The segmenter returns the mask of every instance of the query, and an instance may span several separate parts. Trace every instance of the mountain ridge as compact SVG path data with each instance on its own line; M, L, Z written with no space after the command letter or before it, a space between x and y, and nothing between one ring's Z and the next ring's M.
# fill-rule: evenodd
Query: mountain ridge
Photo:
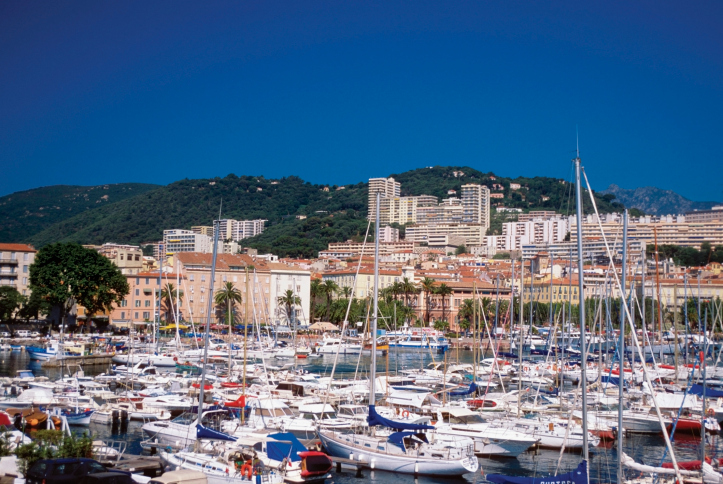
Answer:
M680 214L696 210L708 210L718 202L698 201L693 201L686 198L671 190L667 190L654 187L640 187L633 189L624 189L615 184L611 184L608 188L598 193L614 195L616 199L620 201L628 208L636 208L648 214L657 215Z

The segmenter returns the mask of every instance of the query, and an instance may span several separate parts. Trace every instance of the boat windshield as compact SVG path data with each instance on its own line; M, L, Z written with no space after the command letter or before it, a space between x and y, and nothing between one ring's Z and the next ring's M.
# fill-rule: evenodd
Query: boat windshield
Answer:
M467 424L484 423L485 421L481 416L477 415L466 415L457 417L451 416L450 419L450 423L455 424Z

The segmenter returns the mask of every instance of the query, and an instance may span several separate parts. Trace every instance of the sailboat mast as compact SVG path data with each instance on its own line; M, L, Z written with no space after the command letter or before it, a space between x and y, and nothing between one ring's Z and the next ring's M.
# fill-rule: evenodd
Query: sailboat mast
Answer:
M663 331L662 308L661 291L659 275L659 256L657 238L657 227L653 227L655 247L655 264L656 290L657 306L660 340L660 360L662 363L664 350L663 341Z
M207 311L207 318L204 339L204 349L202 363L201 382L200 387L198 411L198 424L202 423L202 414L205 393L206 367L209 342L210 325L214 290L218 243L220 228L220 224L218 220L214 220L214 237L212 257L211 277L210 284Z
M617 482L623 483L623 466L621 457L623 454L623 415L622 411L624 402L624 391L623 384L624 380L625 328L626 310L622 307L620 313L619 360L619 380L618 384L619 388L618 405L619 409L618 414L618 428L617 451L618 457ZM623 215L623 238L622 283L621 305L625 305L626 301L625 288L626 290L627 258L628 216L628 210L626 209Z
M581 368L582 407L584 415L587 408L586 379L586 368L587 364L586 345L586 329L584 292L583 269L584 264L583 259L583 250L582 239L583 235L582 224L582 193L580 167L581 162L578 151L575 161L576 191L576 210L577 232L578 270L578 292L580 332ZM586 414L582 419L583 448L584 460L589 462L588 429Z
M371 356L370 379L369 390L370 388L369 401L370 405L374 405L375 401L376 356L376 339L377 327L378 305L379 262L379 247L380 201L381 193L376 192L375 229L374 241L375 245L374 254L374 286L373 309L373 315L371 321L371 327L370 331L371 335Z

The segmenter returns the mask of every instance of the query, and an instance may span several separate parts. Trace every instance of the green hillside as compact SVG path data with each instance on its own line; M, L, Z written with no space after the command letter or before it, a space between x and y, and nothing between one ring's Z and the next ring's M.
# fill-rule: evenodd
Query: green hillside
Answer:
M266 231L262 235L244 241L244 245L284 256L314 256L331 242L361 237L366 229L367 197L368 191L366 182L340 187L311 184L295 176L278 179L267 179L261 176L243 176L229 175L223 178L183 180L112 203L97 202L97 208L84 210L76 215L59 221L23 239L39 247L55 241L72 241L97 244L111 242L136 244L160 240L164 229L176 228L187 229L195 225L211 225L223 200L222 218L249 219L268 219ZM414 170L393 175L402 185L402 195L430 194L446 199L449 190L456 190L459 197L463 183L485 184L495 193L503 193L503 198L492 198L494 227L502 222L495 217L495 205L521 208L525 210L539 209L554 210L564 213L574 210L573 186L562 180L543 177L509 179L465 167L435 167ZM599 210L603 212L617 211L624 208L613 201L614 195L596 196ZM512 182L522 186L517 191L510 188ZM306 215L307 219L299 220L296 215ZM586 202L586 211L590 211L589 202Z
M37 233L59 222L80 214L101 207L106 207L118 202L156 189L158 185L135 183L123 183L87 187L62 185L43 187L14 193L0 198L0 242L9 243L25 242Z
M251 219L263 218L269 220L268 225L273 226L299 214L314 215L317 211L336 212L343 210L359 211L366 210L366 186L362 184L347 186L342 190L309 183L294 176L272 181L263 177L229 175L225 178L182 180L110 206L101 207L63 221L31 237L30 241L38 246L57 241L72 241L98 244L106 242L129 243L137 244L143 242L160 240L164 229L178 228L187 229L195 225L211 225L223 201L222 218Z

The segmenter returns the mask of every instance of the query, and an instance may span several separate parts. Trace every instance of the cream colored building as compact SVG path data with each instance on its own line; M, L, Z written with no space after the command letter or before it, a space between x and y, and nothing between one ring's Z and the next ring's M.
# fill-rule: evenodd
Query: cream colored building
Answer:
M29 284L29 269L34 260L37 251L32 246L24 244L0 244L0 286L8 286L13 287L19 291L22 295L30 295Z
M140 246L127 245L111 243L107 243L100 246L86 245L84 247L93 249L109 259L119 268L122 274L127 275L137 274L143 271L143 255Z
M485 233L488 228L481 224L438 224L434 225L419 225L406 228L406 233L405 240L411 242L419 243L428 242L430 236L439 235L446 235L460 237L465 239L465 245L483 245Z
M645 245L654 243L656 235L658 245L674 245L698 248L704 242L709 242L712 246L723 245L723 222L691 223L687 222L663 221L665 222L637 223L628 223L628 234L629 240L641 241ZM601 223L604 232L609 241L622 237L622 223L605 221ZM600 237L600 229L598 223L583 223L583 238ZM574 218L570 226L571 241L576 241L577 237L576 224Z
M375 220L376 214L376 194L380 193L382 198L389 198L400 197L401 193L401 184L390 177L390 178L369 178L368 205L368 218L371 220Z

